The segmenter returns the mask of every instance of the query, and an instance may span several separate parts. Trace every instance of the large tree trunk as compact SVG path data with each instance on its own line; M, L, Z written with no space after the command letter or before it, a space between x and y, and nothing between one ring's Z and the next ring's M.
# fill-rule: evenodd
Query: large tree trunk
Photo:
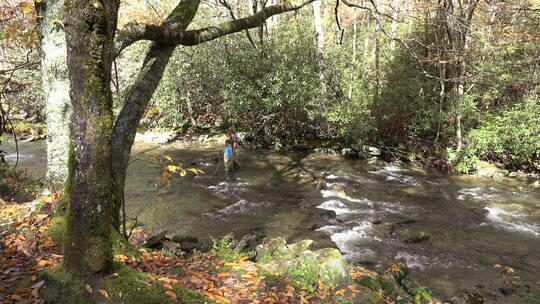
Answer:
M61 23L63 6L65 0L49 0L37 3L36 7L40 20L41 43L42 57L41 61L42 81L42 87L44 94L48 130L47 143L47 169L46 178L48 187L55 189L62 187L67 177L68 171L67 166L69 143L69 119L71 111L69 90L70 86L67 65L65 32Z
M113 54L113 40L117 24L118 1L67 0L65 24L68 50L67 54L71 92L72 115L71 120L71 140L69 158L69 178L65 188L68 201L67 220L63 252L64 256L63 267L65 271L83 277L100 275L109 271L112 263L111 234L113 218L117 217L113 207L113 190L111 168L111 144L113 120L112 107L112 97L110 85Z

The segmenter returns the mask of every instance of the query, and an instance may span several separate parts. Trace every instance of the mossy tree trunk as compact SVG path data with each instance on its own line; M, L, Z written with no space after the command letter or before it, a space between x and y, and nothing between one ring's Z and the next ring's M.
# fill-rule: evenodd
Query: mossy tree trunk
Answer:
M68 51L67 58L71 88L71 138L69 158L69 177L65 189L68 201L67 219L63 250L64 256L63 267L65 271L84 277L97 275L109 271L112 265L111 236L113 218L118 217L114 212L111 155L111 143L113 122L111 82L111 67L114 54L113 40L117 24L119 0L67 0L65 4L66 9L65 26Z

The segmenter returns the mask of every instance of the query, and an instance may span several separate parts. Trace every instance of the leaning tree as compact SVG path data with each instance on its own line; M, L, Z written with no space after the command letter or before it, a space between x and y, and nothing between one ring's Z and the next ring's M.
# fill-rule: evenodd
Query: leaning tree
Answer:
M277 5L267 7L251 16L196 30L186 30L198 11L200 0L181 0L175 8L161 25L151 25L132 22L119 31L116 27L120 0L65 0L64 21L67 45L67 61L70 81L71 113L68 177L65 187L65 198L68 204L66 229L64 239L62 270L85 280L98 278L112 269L112 232L119 227L119 212L122 201L127 167L137 128L152 95L158 85L168 61L177 45L192 46L243 30L260 26L271 16L298 9L316 0L289 0ZM111 73L111 62L122 50L139 40L148 40L152 41L134 85L129 90L120 113L115 119L112 112Z

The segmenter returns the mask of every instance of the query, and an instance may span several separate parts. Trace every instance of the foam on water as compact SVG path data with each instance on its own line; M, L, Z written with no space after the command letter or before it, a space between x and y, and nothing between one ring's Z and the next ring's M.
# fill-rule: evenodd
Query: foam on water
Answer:
M321 190L321 193L324 198L336 197L339 198L352 202L365 204L369 206L373 206L373 202L367 199L363 198L361 199L353 198L347 195L343 192L341 192L330 190Z
M370 221L361 221L358 225L353 227L349 229L344 229L343 227L333 226L327 226L317 229L317 231L325 232L329 234L332 241L336 244L340 251L349 254L356 252L358 249L354 245L361 241L370 240L383 241L378 238L373 236L372 237L373 232L372 227L373 226Z
M372 183L376 183L376 181L370 179L364 178L359 178L351 177L346 175L342 176L337 176L333 174L331 174L325 177L325 179L329 180L333 180L340 179L350 181L361 184Z
M317 206L317 208L334 211L337 215L355 213L360 213L360 211L358 210L353 210L351 209L346 205L338 200L328 200Z
M403 259L406 263L407 267L415 269L424 270L430 265L428 258L424 256L414 255L404 252L399 252L395 255L394 260L399 260Z
M483 188L477 187L475 188L465 188L458 191L458 195L459 194L457 198L460 200L464 200L470 198L477 200L489 200L499 196L496 192L500 191L492 187L488 188ZM489 191L490 193L486 192Z
M488 211L487 218L493 223L499 226L509 230L526 232L532 234L536 236L540 236L540 226L519 221L519 218L527 217L527 215L521 213L515 212L506 211L492 206L483 207ZM503 217L512 219L508 220L503 219Z
M233 204L218 210L218 213L224 214L243 213L249 209L250 208L255 207L259 207L263 204L259 203L253 203L243 199Z
M415 268L421 270L425 270L431 268L443 268L462 267L471 268L472 266L457 262L452 258L439 255L432 258L420 255L416 255L412 254L406 252L398 251L396 255L394 256L394 260L404 260L409 268Z
M250 184L245 182L220 182L220 183L216 185L208 186L208 189L216 191L218 193L225 193L233 191L248 191L247 186L251 185Z
M407 169L392 165L388 165L382 169L374 171L368 171L372 174L386 176L386 181L394 181L415 186L421 186L423 183L411 176L398 173L401 172L407 172Z

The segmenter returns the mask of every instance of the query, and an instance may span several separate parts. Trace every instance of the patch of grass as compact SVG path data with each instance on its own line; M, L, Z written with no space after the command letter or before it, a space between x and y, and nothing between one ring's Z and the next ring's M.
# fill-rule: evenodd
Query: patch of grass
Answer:
M127 241L123 236L116 232L114 232L112 238L113 236L113 255L124 255L129 257L138 258L140 255L135 246L134 246Z
M233 262L245 256L252 258L257 254L253 251L249 252L241 252L234 250L235 244L234 238L231 234L227 234L221 239L212 239L213 246L212 247L211 253L219 257L219 258L228 262Z
M44 287L40 289L40 297L45 300L46 303L61 303L84 304L89 304L94 302L91 297L86 296L85 284L76 277L62 270L61 263L55 267L49 270L42 272L39 279L43 279L47 282Z
M146 303L150 304L173 303L177 303L171 296L165 293L168 289L164 288L162 284L158 282L146 283L143 281L148 277L144 274L121 263L114 263L113 272L119 275L110 275L100 282L100 287L108 292L109 298L104 301L104 303ZM199 293L176 286L172 288L179 302L184 304L207 303L212 303L214 302Z
M214 301L196 292L176 286L171 291L176 295L176 299L170 295L166 293L170 289L166 289L160 282L151 282L146 274L133 269L122 263L115 262L112 269L113 273L95 282L84 282L75 276L71 275L62 270L61 265L45 272L42 276L47 282L40 294L43 299L48 303L62 303L85 304L93 303L128 304L158 304L171 303L194 304L216 303Z
M50 222L50 224L48 228L45 232L45 236L47 237L51 237L53 240L59 244L62 244L64 235L65 227L66 222L65 217L61 217L59 216L57 217L53 217Z

